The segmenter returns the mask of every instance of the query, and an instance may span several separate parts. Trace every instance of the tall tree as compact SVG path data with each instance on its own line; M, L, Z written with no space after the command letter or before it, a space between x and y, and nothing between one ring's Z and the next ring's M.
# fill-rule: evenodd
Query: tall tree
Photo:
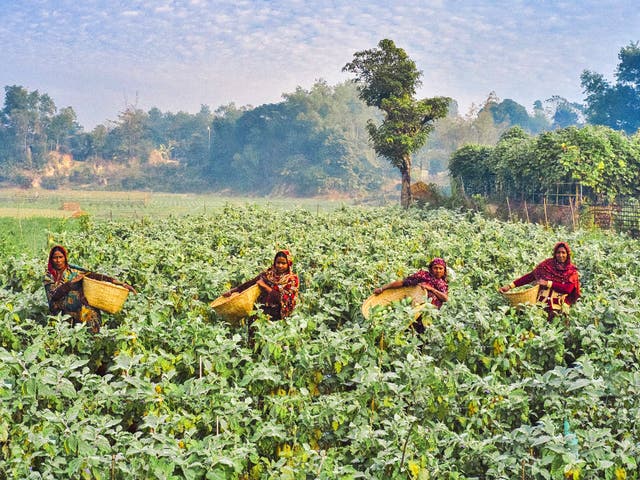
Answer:
M63 108L54 116L50 120L47 127L47 135L51 143L50 147L59 150L61 145L67 148L69 147L69 141L72 137L80 132L81 128L77 122L76 114L72 107Z
M4 107L0 112L0 121L5 131L5 136L10 144L7 161L31 169L36 168L45 162L47 137L46 132L49 124L56 110L53 100L46 94L41 94L37 91L30 92L20 85L5 86L5 98Z
M555 95L544 101L547 106L548 115L552 119L554 128L565 128L571 126L582 126L584 123L584 108L581 104L570 102L565 98L557 95Z
M581 84L586 95L586 107L585 112L589 123L608 126L614 129L623 130L628 133L633 133L640 129L640 48L637 42L632 42L620 50L618 57L620 61L615 74L616 83L612 84L601 74L585 70L581 76Z
M383 111L384 119L379 126L372 120L368 120L367 127L375 152L388 159L392 165L399 169L402 177L401 198L401 205L406 208L411 204L411 170L412 154L426 143L428 135L434 128L434 120L445 117L451 100L447 97L437 97L420 100L414 98L422 73L402 48L397 47L391 39L382 39L377 48L356 52L353 61L344 65L343 70L356 75L355 82L358 86L360 97L368 106L374 106Z

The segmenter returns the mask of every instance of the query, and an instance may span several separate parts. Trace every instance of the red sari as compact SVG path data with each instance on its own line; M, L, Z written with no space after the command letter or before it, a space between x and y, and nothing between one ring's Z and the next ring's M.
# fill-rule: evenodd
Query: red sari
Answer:
M575 303L581 295L580 288L579 273L577 268L571 261L571 251L567 243L563 242L559 242L554 246L553 253L553 257L546 259L535 267L533 271L521 277L513 282L516 287L542 280L552 282L550 290L559 294L559 297L548 295L544 295L544 300L548 303L548 307L554 309L558 309L559 303L562 302L571 305ZM559 247L564 247L567 252L567 260L563 263L559 262L554 258Z

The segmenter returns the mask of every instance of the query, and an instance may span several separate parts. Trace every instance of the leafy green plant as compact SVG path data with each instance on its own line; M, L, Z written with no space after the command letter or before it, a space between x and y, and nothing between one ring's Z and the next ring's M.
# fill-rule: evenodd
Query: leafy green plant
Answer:
M506 224L471 213L431 210L345 208L312 216L305 210L281 210L252 205L227 207L216 215L111 222L83 221L81 232L56 233L51 240L68 246L71 261L117 277L134 285L140 294L130 296L122 313L104 317L105 326L97 336L61 317L48 315L42 283L46 252L18 256L2 251L0 302L0 470L9 478L48 478L125 479L410 478L578 478L637 479L640 334L636 279L640 273L640 256L635 242L622 236L584 231L547 230L530 224ZM208 309L208 302L270 263L276 247L290 247L301 282L301 302L291 317L275 323L259 315L253 348L246 341L246 327L232 328ZM538 308L513 309L496 292L501 283L527 271L548 255L557 238L569 241L582 276L583 296L567 315L550 321ZM410 329L414 312L406 301L376 311L365 321L359 308L375 287L413 272L438 254L450 265L450 299L441 310L426 309L421 319L427 331L419 336Z

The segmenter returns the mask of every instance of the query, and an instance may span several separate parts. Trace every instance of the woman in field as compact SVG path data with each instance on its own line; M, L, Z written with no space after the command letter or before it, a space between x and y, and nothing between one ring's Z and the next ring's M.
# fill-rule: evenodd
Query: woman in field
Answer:
M448 299L448 293L447 270L446 263L441 257L436 257L428 264L428 270L420 270L409 276L401 280L393 281L375 289L373 294L378 295L388 289L398 288L410 286L420 286L426 291L428 300L439 309ZM421 322L414 322L413 327L417 333L424 333L424 327Z
M66 249L61 246L55 246L50 250L47 268L44 278L44 286L48 301L50 313L55 316L60 313L70 316L74 325L80 322L87 324L92 333L98 333L101 326L101 318L100 311L88 305L83 293L81 281L85 276L96 280L109 282L123 286L135 294L135 289L131 286L107 276L91 272L79 267L70 265L68 261L68 255Z
M538 302L546 303L546 309L551 317L562 310L563 305L573 305L580 296L580 285L578 268L571 262L571 252L567 242L558 242L554 247L552 257L545 260L539 264L529 273L515 280L511 284L500 287L502 293L507 292L513 288L528 284L538 284L540 288L538 295Z
M281 250L276 253L272 266L259 274L254 278L222 294L227 297L236 292L241 292L255 284L260 287L261 293L257 301L261 306L262 311L273 320L279 320L290 315L296 305L299 286L299 279L292 269L292 257L288 250Z

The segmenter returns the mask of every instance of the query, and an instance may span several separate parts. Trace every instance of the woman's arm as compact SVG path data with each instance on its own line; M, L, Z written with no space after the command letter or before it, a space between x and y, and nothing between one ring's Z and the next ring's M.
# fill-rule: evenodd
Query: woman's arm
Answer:
M254 278L243 283L242 284L232 288L226 292L222 294L223 296L227 297L236 292L241 292L258 283L258 280L260 280L262 276L262 273L261 273L255 277Z
M448 292L443 292L437 289L430 284L426 284L422 287L429 292L430 292L440 300L443 302L447 302L448 300Z
M44 284L45 290L49 302L60 300L60 299L65 297L74 287L74 284L82 280L84 273L80 273L71 280L58 285L57 288L54 279L48 275L45 277Z
M374 290L374 294L378 295L382 293L384 291L388 289L392 289L399 288L403 286L403 280L397 280L392 282L391 282L379 287Z
M536 281L535 277L532 271L517 279L512 282L511 284L503 286L498 289L503 293L505 293L513 288L532 283Z
M551 282L551 288L561 294L568 294L572 292L576 286L572 283Z

